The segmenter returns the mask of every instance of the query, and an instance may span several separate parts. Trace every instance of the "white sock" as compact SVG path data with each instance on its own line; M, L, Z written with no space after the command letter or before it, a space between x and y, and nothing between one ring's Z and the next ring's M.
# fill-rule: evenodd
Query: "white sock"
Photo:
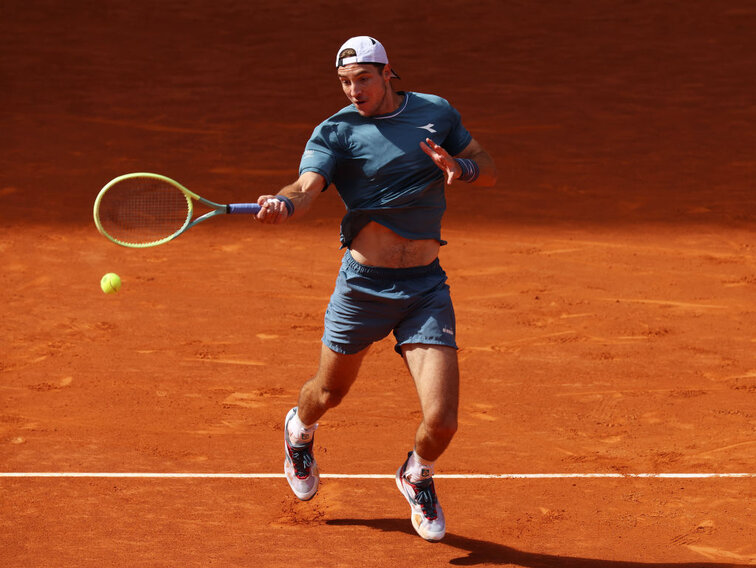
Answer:
M432 462L425 460L416 453L414 450L408 461L407 467L404 474L406 479L412 483L417 483L426 479L429 479L434 474L434 462Z
M295 445L303 445L309 443L312 439L313 434L319 425L317 423L308 426L302 423L298 415L296 413L288 423L288 433L290 442Z

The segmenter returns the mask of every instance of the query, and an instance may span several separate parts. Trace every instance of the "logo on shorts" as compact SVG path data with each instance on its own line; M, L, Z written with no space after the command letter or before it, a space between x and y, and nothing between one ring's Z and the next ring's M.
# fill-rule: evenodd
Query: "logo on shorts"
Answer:
M454 331L452 329L445 327L441 330L445 333L450 335L454 335Z

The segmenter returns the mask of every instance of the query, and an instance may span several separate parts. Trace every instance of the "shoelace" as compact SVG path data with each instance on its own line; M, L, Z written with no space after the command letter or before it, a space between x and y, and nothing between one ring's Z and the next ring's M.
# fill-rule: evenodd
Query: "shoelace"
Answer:
M421 506L424 516L429 520L434 520L437 518L437 514L435 506L436 499L433 481L429 480L420 484L413 484L409 482L415 491L415 501Z
M307 478L310 474L310 468L313 462L313 459L311 451L312 446L312 442L302 447L289 446L289 454L293 463L296 477L302 479Z

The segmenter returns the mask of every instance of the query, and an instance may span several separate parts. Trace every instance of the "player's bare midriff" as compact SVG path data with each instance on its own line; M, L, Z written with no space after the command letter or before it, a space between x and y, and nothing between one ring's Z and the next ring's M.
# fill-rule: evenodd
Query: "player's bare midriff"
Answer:
M393 268L404 268L427 265L434 261L438 256L440 245L439 241L432 239L413 240L402 237L389 229L375 222L369 222L358 234L351 243L350 250L353 258L362 265Z

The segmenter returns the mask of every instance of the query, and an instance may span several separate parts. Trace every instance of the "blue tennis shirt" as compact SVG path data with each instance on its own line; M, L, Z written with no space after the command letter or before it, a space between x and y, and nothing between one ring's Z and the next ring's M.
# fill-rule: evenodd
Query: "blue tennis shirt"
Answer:
M306 145L300 164L300 175L311 170L323 176L327 185L334 184L347 210L342 220L340 237L342 246L347 247L364 226L372 220L409 239L435 239L441 242L441 222L446 206L444 191L445 178L443 173L420 147L420 142L429 137L453 156L465 149L473 138L462 124L459 112L440 96L401 91L405 98L399 108L390 114L367 117L361 116L351 104L317 126Z

